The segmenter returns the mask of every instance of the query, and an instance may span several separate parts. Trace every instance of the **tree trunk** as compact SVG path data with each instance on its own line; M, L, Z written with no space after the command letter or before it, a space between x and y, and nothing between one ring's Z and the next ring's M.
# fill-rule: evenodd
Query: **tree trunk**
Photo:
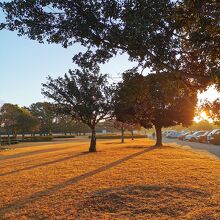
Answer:
M121 127L121 143L124 143L124 127Z
M155 125L156 135L156 142L155 146L159 147L163 146L162 141L162 127L159 125Z
M13 134L13 136L16 140L17 136L17 134L16 130Z
M96 133L95 128L91 128L91 140L90 145L89 152L96 152Z
M131 132L131 139L134 140L134 133L132 129Z
M10 134L8 131L8 145L11 145L11 141Z

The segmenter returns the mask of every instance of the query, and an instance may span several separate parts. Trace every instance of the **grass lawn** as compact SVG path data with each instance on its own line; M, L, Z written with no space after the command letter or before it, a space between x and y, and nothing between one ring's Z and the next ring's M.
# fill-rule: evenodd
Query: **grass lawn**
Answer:
M85 153L88 149L88 140L67 142L56 144L50 143L41 146L26 144L22 147L8 151L0 152L0 219L101 219L191 219L203 220L212 219L220 220L220 161L208 155L198 153L183 149L166 146L160 149L152 147L153 142L144 138L133 141L127 139L125 144L120 144L118 140L98 140L98 153Z

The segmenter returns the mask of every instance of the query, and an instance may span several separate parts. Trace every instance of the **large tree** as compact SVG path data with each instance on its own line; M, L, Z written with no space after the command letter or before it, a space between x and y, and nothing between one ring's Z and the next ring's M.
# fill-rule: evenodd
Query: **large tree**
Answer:
M19 119L19 115L20 116L22 112L19 106L8 103L6 103L1 107L0 112L0 122L1 126L5 129L8 135L8 136L13 133L14 135L18 132L19 126L19 122L18 124Z
M30 111L29 111L25 108L20 108L20 113L17 119L17 122L18 132L22 134L22 139L24 139L25 134L32 134L38 132L40 128L40 120L36 117L32 115Z
M85 60L88 67L95 62L104 62L119 53L127 53L130 59L137 61L142 68L150 67L150 71L155 71L160 72L169 71L173 78L183 79L186 84L200 88L207 85L210 81L214 81L218 79L220 74L219 70L220 60L220 25L219 27L220 17L219 15L220 7L218 0L212 0L208 1L200 0L181 0L177 1L169 0L134 0L130 1L126 0L96 0L92 1L86 0L76 0L72 1L60 0L46 0L42 1L38 0L12 0L14 1L0 3L0 6L6 14L6 21L1 24L1 27L13 31L17 31L19 35L25 35L32 39L41 42L58 43L66 47L70 46L75 43L80 43L88 49L85 53L80 53L74 57L76 63L85 65Z
M39 128L40 123L38 119L31 114L28 110L24 108L20 108L18 105L14 105L9 103L6 103L1 107L0 112L0 125L2 125L6 131L9 136L12 133L16 137L18 133L22 133L23 138L25 133L31 133L38 130Z
M37 117L40 121L40 128L39 130L40 134L44 134L44 135L52 133L53 128L54 126L56 115L56 106L51 103L45 102L38 102L30 105L31 106L27 109L32 113L33 116Z
M123 75L123 81L119 83L115 98L115 112L116 118L120 121L130 123L140 123L143 127L148 128L155 127L157 139L156 146L162 146L162 132L161 134L162 127L168 127L180 124L186 126L192 123L194 115L194 111L197 101L197 94L191 90L180 80L169 80L169 74L165 73L162 75L152 74L145 76L143 76L137 73L128 72Z
M92 135L91 140L89 151L94 153L96 150L96 132L95 128L97 124L110 116L112 111L112 88L108 85L107 76L99 73L99 68L91 72L85 68L81 70L77 69L75 70L70 70L68 76L66 73L64 77L60 77L56 79L48 78L48 82L45 84L43 84L43 94L57 103L60 108L60 112L69 115L74 119L82 122L88 126L91 130Z

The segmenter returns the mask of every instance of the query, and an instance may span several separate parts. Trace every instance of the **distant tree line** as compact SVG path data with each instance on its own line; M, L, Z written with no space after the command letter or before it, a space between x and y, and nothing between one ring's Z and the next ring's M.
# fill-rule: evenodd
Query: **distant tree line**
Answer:
M8 103L3 104L0 110L0 134L12 135L16 138L19 133L24 138L26 134L33 136L37 134L45 136L53 133L62 134L75 134L80 135L89 132L89 128L82 123L75 121L69 116L61 115L56 114L55 105L51 103L45 102L38 102L33 104L29 107L21 107Z

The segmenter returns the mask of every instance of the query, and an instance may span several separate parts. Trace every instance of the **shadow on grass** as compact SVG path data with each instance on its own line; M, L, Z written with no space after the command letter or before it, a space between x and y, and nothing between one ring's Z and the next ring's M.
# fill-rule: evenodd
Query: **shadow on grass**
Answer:
M18 209L22 207L43 197L51 195L64 188L70 185L72 185L78 183L78 182L110 169L126 161L134 158L147 152L151 151L155 149L154 147L149 147L146 149L127 156L111 163L103 166L94 170L78 176L72 178L60 184L58 184L47 189L43 191L37 192L28 197L18 200L12 203L2 207L0 210L0 219L5 213L9 212L14 209Z
M43 153L47 153L52 152L59 151L67 149L70 149L76 146L71 146L69 147L53 148L47 149L35 150L37 151L24 152L11 155L5 155L0 157L0 161L4 161L9 159L13 159L29 156L31 156Z
M26 164L31 163L35 161L39 161L39 160L38 156L37 158L32 158L28 160L23 160L19 161L21 160L15 162L14 164L13 161L6 161L8 162L4 163L4 166L0 165L0 170L6 168L10 166L13 167L11 166L15 167L21 164ZM74 152L66 152L64 153L58 154L54 154L42 157L44 158L42 159L46 159L60 156L66 156L71 154L72 153Z
M131 146L126 146L121 148L128 149L146 149L147 147L147 146L133 145ZM151 146L154 147L156 148L154 149L169 149L174 148L172 146L164 145L160 147L156 146Z
M210 196L207 192L193 188L185 188L173 186L149 185L131 185L118 188L111 188L97 191L88 196L88 199L84 201L79 205L75 219L94 217L101 218L101 216L112 216L120 218L134 218L138 216L145 217L149 220L149 216L154 217L167 217L179 219L178 217L182 216L189 212L193 207L198 207L198 204L202 205Z
M84 152L82 153L78 153L80 154L73 155L66 157L51 161L46 162L39 164L27 167L12 171L0 174L0 177L4 176L18 173L24 171L32 170L32 169L41 167L57 163L65 161L71 159L87 154L88 154L88 152Z
M138 146L133 145L131 146L126 146L121 148L126 149L146 149L147 147L148 146L144 146L136 145ZM152 145L152 147L153 147L153 146ZM155 146L155 148L156 148L156 147Z

